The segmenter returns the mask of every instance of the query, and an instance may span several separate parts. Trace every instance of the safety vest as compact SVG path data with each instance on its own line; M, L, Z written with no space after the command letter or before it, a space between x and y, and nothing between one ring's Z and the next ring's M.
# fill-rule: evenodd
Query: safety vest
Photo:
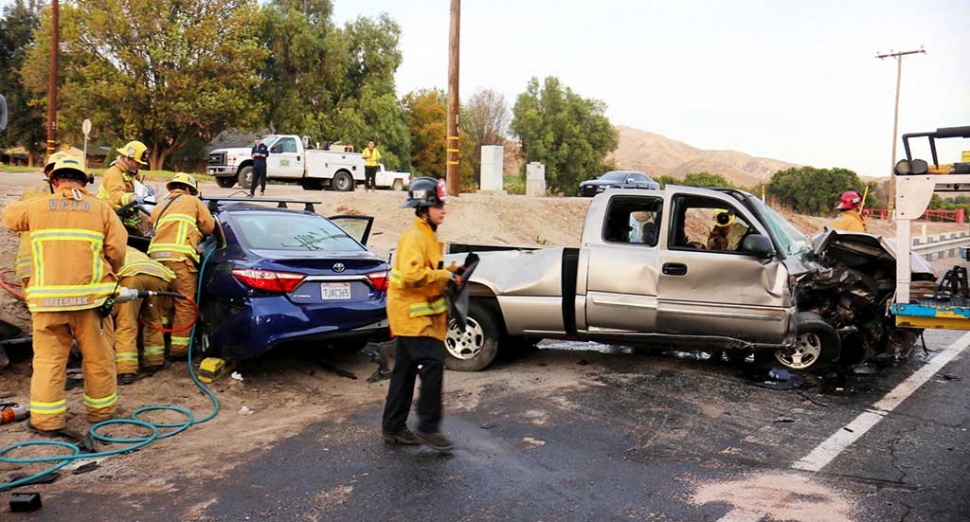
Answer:
M97 197L106 202L115 210L130 203L136 195L134 192L134 183L135 177L131 176L120 167L118 162L114 162L111 166L105 173L98 190Z
M14 265L15 274L18 279L23 280L30 277L32 271L31 246L31 242L29 236L29 232L21 232L20 239ZM49 182L45 181L37 185L26 190L18 201L25 201L38 197L49 196L53 193Z
M394 258L393 267L390 275L387 302L387 314L392 333L397 336L430 337L444 340L447 334L447 303L444 296L444 290L451 277L450 270L438 268L443 259L443 245L439 243L432 228L422 218L415 218L413 225L400 237Z
M152 214L155 232L147 252L151 258L160 261L178 261L190 259L196 263L200 260L198 245L204 236L214 232L215 223L211 213L198 198L181 189L177 189L170 192L163 201L156 205Z
M367 148L362 152L362 156L365 161L365 167L377 167L381 158L381 154L376 147L372 150Z
M171 282L176 276L174 272L160 263L151 259L146 255L134 248L128 246L125 263L118 275L120 278L131 277L142 274L154 276L166 282Z
M35 198L10 204L3 212L3 224L8 229L17 232L28 232L32 251L32 274L25 290L27 305L31 312L48 312L82 310L99 307L116 289L116 273L124 264L127 235L120 220L106 204L87 193L85 188L64 186L47 198Z

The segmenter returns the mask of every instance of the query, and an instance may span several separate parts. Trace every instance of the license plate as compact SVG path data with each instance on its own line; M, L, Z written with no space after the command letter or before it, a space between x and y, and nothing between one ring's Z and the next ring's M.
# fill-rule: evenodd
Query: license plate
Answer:
M322 283L321 286L323 300L347 300L351 299L351 292L350 283Z

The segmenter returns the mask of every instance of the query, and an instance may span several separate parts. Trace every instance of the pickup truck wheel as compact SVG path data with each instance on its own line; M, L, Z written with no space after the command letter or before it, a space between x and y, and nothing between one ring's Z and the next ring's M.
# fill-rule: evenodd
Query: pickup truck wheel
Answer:
M466 328L460 332L455 321L450 321L448 333L445 342L447 352L446 363L446 369L460 371L479 371L485 368L494 361L498 352L498 346L500 335L493 314L489 308L477 302L471 301L469 308Z
M230 188L235 185L237 181L235 177L216 177L215 180L218 186L222 188Z
M331 182L331 187L338 191L353 191L355 183L353 178L347 171L341 171L336 173Z
M400 191L404 190L403 180L398 179L393 182L392 186L392 190L396 191Z
M253 170L251 166L246 166L241 169L238 174L238 183L241 188L247 190L251 187L253 176Z
M786 368L797 371L803 371L819 368L836 359L839 355L841 347L839 335L822 317L814 313L802 312L796 317L797 327L797 335L796 342L793 347L775 352L775 359Z

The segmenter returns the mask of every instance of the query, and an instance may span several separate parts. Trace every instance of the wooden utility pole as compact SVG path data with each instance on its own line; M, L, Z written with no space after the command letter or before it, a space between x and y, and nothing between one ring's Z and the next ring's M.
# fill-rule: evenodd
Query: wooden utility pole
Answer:
M460 0L451 0L451 17L449 41L448 97L447 102L446 178L449 195L458 196L460 192L459 165L460 159L459 136L459 108L460 104L459 91L459 52L460 30Z
M57 65L59 41L58 0L52 0L51 9L51 32L50 67L48 91L48 114L47 143L45 161L54 152L55 146L56 118Z
M892 150L892 163L890 171L889 195L888 208L888 220L892 222L895 205L895 175L894 170L896 162L896 155L898 124L898 120L900 93L902 60L903 56L908 55L921 53L926 54L922 47L918 50L916 50L888 53L875 55L879 59L884 59L891 56L897 60L897 76L895 102Z

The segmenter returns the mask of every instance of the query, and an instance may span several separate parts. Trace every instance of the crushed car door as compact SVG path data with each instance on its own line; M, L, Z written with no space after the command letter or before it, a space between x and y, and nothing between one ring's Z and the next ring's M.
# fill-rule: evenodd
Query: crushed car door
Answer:
M617 195L610 198L602 231L602 245L587 249L589 258L586 285L586 322L589 332L613 332L629 334L655 332L657 309L658 248L663 202L662 197L635 195Z
M341 228L350 236L362 244L366 246L371 230L374 218L369 216L340 215L327 218L332 222Z
M660 271L658 287L658 329L670 335L708 336L771 344L782 343L788 330L788 311L786 307L787 271L782 262L772 257L765 258L743 251L742 244L747 236L753 234L767 234L763 226L732 198L726 195L722 198L682 193L670 198L666 211L669 215L665 249L660 251Z

